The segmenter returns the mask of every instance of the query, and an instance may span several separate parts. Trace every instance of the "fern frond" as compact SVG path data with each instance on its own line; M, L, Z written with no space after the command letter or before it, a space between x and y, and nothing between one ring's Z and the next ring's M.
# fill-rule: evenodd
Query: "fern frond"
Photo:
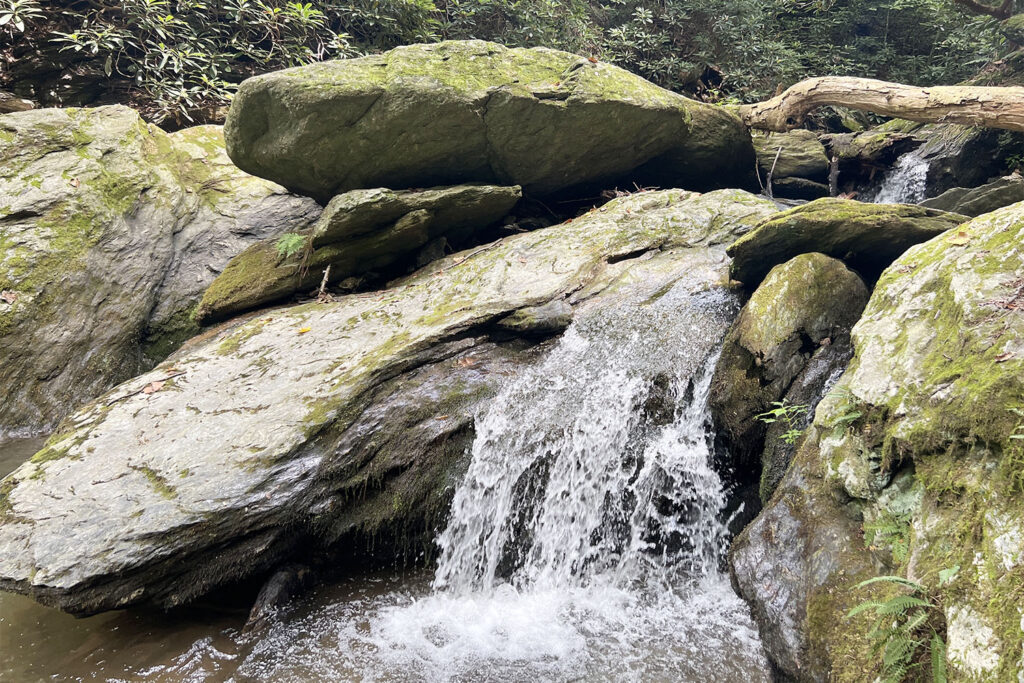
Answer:
M881 605L877 610L878 615L903 615L909 610L914 607L931 607L929 602L911 595L903 595L892 598Z
M934 683L948 683L946 664L946 647L943 638L937 633L933 633L930 643L931 659L931 670L932 678Z
M899 584L910 588L917 592L922 592L926 589L920 584L900 576L884 575L870 578L857 584L855 588L862 588L875 583L885 582Z
M856 606L849 611L846 616L850 618L869 609L881 607L884 603L876 601L866 601Z

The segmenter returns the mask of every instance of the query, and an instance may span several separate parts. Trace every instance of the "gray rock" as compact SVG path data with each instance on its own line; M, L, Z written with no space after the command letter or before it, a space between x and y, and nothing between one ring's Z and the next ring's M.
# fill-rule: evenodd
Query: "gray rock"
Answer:
M555 300L541 306L528 307L520 309L498 321L497 326L501 330L521 336L526 335L548 335L557 334L563 331L571 324L573 311L571 305L563 300Z
M817 200L771 217L729 247L728 254L733 257L732 276L753 290L773 267L801 253L817 252L841 259L867 279L873 279L910 246L929 239L962 223L967 217L937 210L908 205L867 204L850 200L825 198Z
M868 599L885 599L895 594L885 583L857 589L858 582L877 575L899 575L922 584L944 614L951 680L1012 680L1021 669L1019 589L1024 571L1024 504L1020 484L1021 449L1015 436L1024 430L1018 407L1024 402L1024 205L1018 204L981 216L948 233L911 248L884 272L852 334L855 356L835 389L823 399L792 466L758 520L736 540L730 557L735 581L759 621L770 659L796 680L862 680L878 670L868 637L873 614L845 617L850 608ZM938 581L943 569L953 572L948 582Z
M381 55L309 65L246 79L233 100L225 128L229 153L238 167L324 201L347 190L375 187L411 188L470 183L520 184L527 193L544 196L573 186L616 181L648 162L660 161L670 181L686 175L704 180L700 185L729 184L739 162L753 157L748 134L736 116L667 91L612 65L545 48L512 49L481 41L448 41L437 44L403 46Z
M774 195L784 198L810 200L826 197L830 195L829 185L797 177L787 177L772 181Z
M772 409L772 403L785 400L792 405L816 404L831 375L850 357L849 333L869 298L863 281L837 260L818 253L804 254L774 268L744 307L725 340L712 382L709 401L718 437L730 453L732 463L740 472L761 471L760 498L766 502L788 466L793 451L780 440L786 429L804 427L810 418L794 414L794 425L781 421L770 429L755 416Z
M322 279L324 270L330 267L328 284L411 261L432 241L444 238L446 243L461 244L474 234L505 216L521 197L520 188L483 185L461 185L423 190L394 191L383 188L350 191L332 199L317 222L308 230L294 232L308 244L292 256L282 255L276 245L276 237L257 242L235 257L204 293L195 317L203 321L223 319L237 313L284 300L294 295L315 289Z
M728 286L727 260L720 246L775 209L770 202L735 190L698 195L666 190L624 197L569 223L507 238L489 248L448 257L387 291L279 310L246 320L187 346L163 365L116 388L68 418L42 451L0 483L0 588L26 593L43 602L79 614L144 603L178 605L225 583L275 566L297 549L353 548L351 540L361 535L423 533L446 507L474 411L525 359L517 349L488 344L473 333L514 312L571 296L570 304L595 306L630 287L652 295L685 275L703 289Z
M1020 175L1014 174L997 179L975 188L953 188L936 197L921 202L921 206L955 212L965 215L975 217L1024 200L1024 179Z
M238 247L289 222L305 226L319 211L311 200L286 195L280 186L246 175L229 165L214 129L170 135L144 123L133 110L117 106L94 109L32 110L0 116L0 368L0 385L9 388L0 407L0 431L40 430L113 385L153 365L153 357L165 354L196 328L187 317L199 294Z
M773 179L792 178L801 178L820 183L827 183L829 168L829 161L824 148L815 132L799 129L783 133L771 133L755 132L752 136L759 170L762 178L766 178L770 171Z

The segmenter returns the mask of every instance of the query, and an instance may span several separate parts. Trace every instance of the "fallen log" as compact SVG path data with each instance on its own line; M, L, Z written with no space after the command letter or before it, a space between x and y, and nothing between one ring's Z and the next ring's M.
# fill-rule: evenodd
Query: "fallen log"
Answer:
M800 127L809 113L822 106L840 106L913 121L929 123L947 123L996 128L1014 131L1024 131L1024 87L938 86L925 88L863 78L841 77L820 77L801 81L769 100L740 107L740 116L750 128L781 132Z

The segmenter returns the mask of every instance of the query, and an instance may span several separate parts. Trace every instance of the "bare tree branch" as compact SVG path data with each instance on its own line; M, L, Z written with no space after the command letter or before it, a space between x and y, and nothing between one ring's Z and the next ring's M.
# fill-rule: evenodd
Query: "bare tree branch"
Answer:
M841 106L914 121L932 123L949 123L1024 131L1024 87L939 86L923 88L864 78L822 77L801 81L777 96L763 102L741 106L739 115L750 128L777 131L786 131L800 126L811 111L823 106Z

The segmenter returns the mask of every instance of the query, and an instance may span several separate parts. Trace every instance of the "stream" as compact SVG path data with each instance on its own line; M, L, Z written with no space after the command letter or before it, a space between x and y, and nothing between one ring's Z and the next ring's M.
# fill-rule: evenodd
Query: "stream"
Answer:
M229 681L714 681L743 683L770 680L767 663L747 606L734 594L722 569L728 538L724 516L728 490L711 465L711 432L706 404L711 372L721 340L739 308L735 297L720 290L701 291L692 284L674 286L653 298L582 312L546 358L507 385L478 419L469 469L455 495L450 521L437 540L441 553L436 569L363 574L320 586L258 633L242 633L247 605L210 607L201 604L169 613L133 609L79 620L11 594L0 594L0 680ZM37 449L39 441L0 444L4 475Z

